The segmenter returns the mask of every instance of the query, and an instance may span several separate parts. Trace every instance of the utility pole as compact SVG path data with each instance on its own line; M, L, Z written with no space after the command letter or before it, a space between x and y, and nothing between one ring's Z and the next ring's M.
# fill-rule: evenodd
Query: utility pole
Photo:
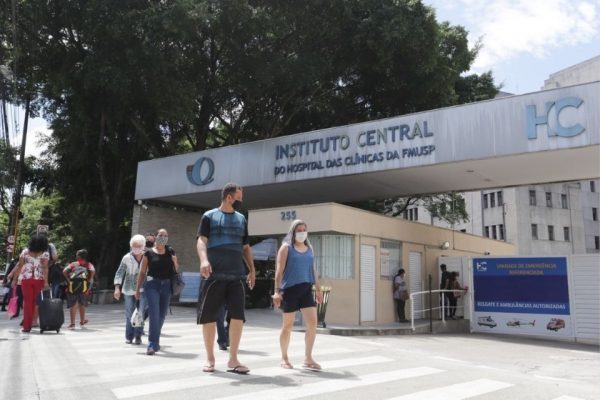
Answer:
M26 100L24 121L22 138L20 150L20 156L17 168L17 177L15 190L13 200L13 209L11 213L10 234L15 236L15 244L13 247L12 255L13 257L16 250L16 245L17 239L19 218L22 194L23 192L23 172L25 165L25 154L29 115L30 111L30 97L28 96Z

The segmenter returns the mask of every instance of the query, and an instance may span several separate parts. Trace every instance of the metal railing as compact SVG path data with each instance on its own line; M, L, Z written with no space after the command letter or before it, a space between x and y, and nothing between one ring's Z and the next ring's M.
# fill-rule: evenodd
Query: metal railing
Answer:
M454 290L443 289L439 290L429 290L409 293L409 297L411 313L411 327L414 332L415 328L415 312L429 312L430 327L432 324L433 312L436 310L440 310L440 317L443 322L445 322L446 310L446 296L442 293L451 293L452 295L459 290L463 295L468 292L466 289ZM429 298L430 307L417 310L415 310L415 304L414 300L416 296L422 296L428 294ZM437 302L439 306L433 307L434 302L432 296L437 293L442 294L441 299ZM465 314L465 302L461 306L464 316Z

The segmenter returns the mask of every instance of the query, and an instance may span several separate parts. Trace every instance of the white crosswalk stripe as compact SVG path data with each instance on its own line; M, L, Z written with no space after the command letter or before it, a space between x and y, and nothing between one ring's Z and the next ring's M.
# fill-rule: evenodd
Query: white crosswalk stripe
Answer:
M388 400L462 400L489 393L513 386L513 384L487 379L477 380L440 387L417 392L393 398Z
M144 344L140 346L125 344L124 322L120 314L93 315L92 323L86 330L61 331L61 335L31 335L29 348L36 354L46 353L52 357L43 358L38 367L45 372L37 377L38 386L55 391L82 389L95 384L103 387L104 392L92 398L147 399L209 398L223 400L265 400L329 398L334 399L366 398L392 400L446 400L519 398L522 382L503 369L437 354L421 357L422 353L408 347L390 347L388 351L382 351L385 342L352 337L318 335L314 355L323 368L323 372L308 372L301 368L304 352L304 332L292 332L289 352L294 369L280 368L279 330L275 325L245 326L239 353L240 361L252 370L249 375L239 375L226 372L227 352L216 349L216 373L203 373L202 368L206 361L201 327L196 325L193 313L186 315L170 318L165 324L161 341L161 351L151 357L145 355L147 336L143 338ZM538 400L587 400L548 391L530 398ZM81 380L74 382L63 367L76 361L83 371ZM52 346L53 342L70 351L65 356ZM546 380L553 379L560 383L571 381L565 378L555 378L549 372ZM460 373L460 368L470 368L470 375ZM530 374L535 378L544 378L544 375ZM22 398L28 398L30 392L23 392ZM402 388L401 392L384 388ZM57 360L60 367L53 366Z
M216 385L222 383L229 383L234 376L225 374L215 374L183 379L173 379L168 381L122 387L113 389L113 392L117 398L122 399L145 395L162 393L211 385ZM380 356L372 356L374 357L352 358L323 362L322 367L326 369L330 369L360 365L368 365L378 363L394 361L392 359ZM253 370L251 375L245 377L246 380L258 379L267 377L290 375L298 372L293 369L283 369L279 367L270 367L261 369Z
M355 377L337 379L334 384L328 385L323 382L317 382L304 385L300 387L288 387L242 394L238 395L220 398L220 400L249 400L253 399L260 400L296 399L311 396L329 393L365 386L379 384L397 380L406 379L429 375L444 372L436 368L424 367L401 369L392 371L382 372Z
M133 368L122 369L124 368L117 369L111 368L98 370L98 375L103 380L113 380L136 376L143 376L147 377L151 374L161 374L170 373L192 369L200 371L204 360L198 358L194 360L176 360L164 363L161 358L161 363L152 365L147 365L138 360L133 363L128 363L127 366L132 366ZM244 363L260 362L267 361L278 363L281 357L277 351L277 354L273 353L269 355L239 355L243 357ZM350 353L355 350L350 349L336 347L319 351L319 355L325 355ZM107 364L108 367L114 366L115 359L111 358ZM124 364L119 359L119 364Z

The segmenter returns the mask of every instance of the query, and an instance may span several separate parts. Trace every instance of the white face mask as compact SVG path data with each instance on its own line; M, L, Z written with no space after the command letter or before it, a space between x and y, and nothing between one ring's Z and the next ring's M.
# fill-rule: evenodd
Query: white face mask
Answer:
M131 249L133 254L135 255L139 255L143 254L144 250L145 249L141 248L132 247L132 249Z
M303 232L296 232L295 235L295 240L298 242L304 242L307 238L308 234L309 233L305 231Z

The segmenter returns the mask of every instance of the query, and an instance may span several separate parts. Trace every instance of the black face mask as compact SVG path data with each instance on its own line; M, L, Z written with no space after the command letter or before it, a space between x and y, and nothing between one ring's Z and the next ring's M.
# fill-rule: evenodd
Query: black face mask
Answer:
M146 248L150 248L154 247L154 242L152 241L146 241Z
M234 200L233 204L232 202L232 208L233 206L234 210L238 211L240 210L242 205L242 201L238 200Z

